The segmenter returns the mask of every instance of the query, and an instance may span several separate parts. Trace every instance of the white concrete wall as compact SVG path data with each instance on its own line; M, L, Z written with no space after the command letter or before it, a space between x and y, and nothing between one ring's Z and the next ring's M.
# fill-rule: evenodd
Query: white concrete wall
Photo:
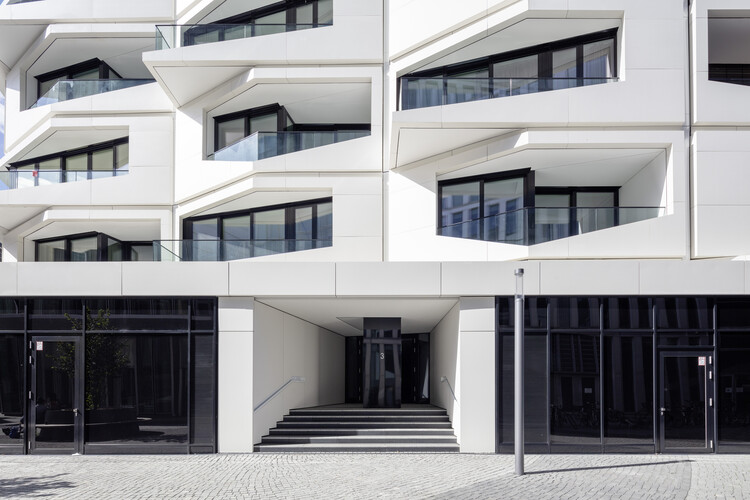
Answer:
M256 301L254 311L253 406L257 406L292 377L305 377L305 382L293 382L254 414L253 425L253 442L257 443L290 409L340 403L344 402L344 382L345 342L343 337Z
M451 387L455 393L457 385L457 376L460 368L458 363L459 347L458 339L459 331L460 305L456 304L437 325L430 334L430 396L431 404L446 409L455 431L460 440L460 427L461 420L460 403L451 391ZM446 382L442 382L442 377L446 377Z
M627 181L619 190L619 205L625 207L653 207L658 206L663 207L667 207L667 174L665 154L664 152L660 156L653 160Z
M430 343L431 371L431 403L447 409L462 452L495 452L495 316L494 297L474 297L461 299L439 323L431 333Z
M253 299L249 297L220 297L218 307L218 336L218 451L224 453L238 453L253 452L253 362L254 356L253 327Z

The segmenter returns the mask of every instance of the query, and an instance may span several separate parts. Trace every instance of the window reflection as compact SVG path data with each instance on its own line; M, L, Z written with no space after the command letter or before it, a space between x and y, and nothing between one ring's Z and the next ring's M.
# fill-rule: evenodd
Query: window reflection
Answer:
M129 443L187 443L187 335L149 335L129 336L110 333L92 333L86 335L86 441L90 443L122 444Z
M737 444L750 445L750 365L748 361L750 357L750 332L740 333L722 333L720 337L719 358L718 362L719 372L719 391L717 400L719 404L718 429L720 444Z
M0 447L10 446L21 447L23 443L23 425L22 421L24 396L24 340L23 335L0 335L0 431Z

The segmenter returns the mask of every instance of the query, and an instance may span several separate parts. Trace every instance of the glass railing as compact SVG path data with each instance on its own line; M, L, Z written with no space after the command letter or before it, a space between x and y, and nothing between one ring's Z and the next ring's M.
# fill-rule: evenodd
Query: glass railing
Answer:
M223 41L248 38L259 36L296 31L333 25L330 23L271 24L204 24L182 25L156 25L155 50L169 49L184 46L190 46Z
M328 239L257 239L253 240L157 240L153 242L154 254L154 261L228 261L328 247L332 246L332 241Z
M12 189L16 189L63 183L102 178L124 175L128 173L128 168L123 168L116 171L108 170L83 170L79 171L69 170L13 170L0 172L0 191Z
M6 4L7 5L11 5L16 4L34 2L39 1L41 0L8 0Z
M368 136L372 133L368 130L341 130L337 131L307 131L285 132L257 132L208 156L208 160L223 161L254 161L336 143Z
M607 83L617 81L617 78L598 77L594 78L459 78L444 77L428 78L404 77L400 79L401 91L401 110L405 110L505 97Z
M78 98L129 88L155 82L155 79L109 79L105 80L61 80L56 83L30 107L32 108Z
M664 214L664 207L608 207L586 208L582 207L560 208L538 207L534 208L525 208L441 227L438 234L445 236L521 245L532 245L658 217Z

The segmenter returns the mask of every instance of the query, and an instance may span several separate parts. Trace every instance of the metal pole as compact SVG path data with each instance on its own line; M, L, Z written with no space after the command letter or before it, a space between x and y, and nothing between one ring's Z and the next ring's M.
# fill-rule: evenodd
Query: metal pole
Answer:
M524 357L524 304L523 281L524 268L520 268L515 270L516 282L515 307L515 326L514 373L514 386L515 410L514 414L515 432L514 440L515 446L515 471L516 475L524 475Z

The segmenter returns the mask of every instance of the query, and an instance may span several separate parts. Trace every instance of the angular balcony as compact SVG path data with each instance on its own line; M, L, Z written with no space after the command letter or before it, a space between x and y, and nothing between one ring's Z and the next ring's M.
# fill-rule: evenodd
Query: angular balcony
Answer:
M438 235L528 246L650 219L664 215L665 207L527 207L477 219L459 222L443 226L438 229Z
M45 105L57 103L63 101L124 89L155 82L155 79L106 79L102 80L96 79L86 80L59 80L29 108L34 108Z
M320 248L332 247L332 239L265 239L243 240L207 240L157 240L153 242L154 261L199 261L206 262L227 261L301 251Z
M401 91L400 110L405 110L513 96L608 83L618 81L618 77L569 78L565 77L529 78L472 78L450 77L404 77L400 79Z
M177 25L156 25L156 36L155 49L160 50L191 46L224 41L250 38L260 36L297 31L320 27L333 26L333 22L313 23L288 24L284 23L268 24L199 24Z
M318 131L256 132L235 143L225 147L208 156L208 160L223 161L256 161L268 158L341 142L368 136L372 133L368 130L338 130L334 131Z

